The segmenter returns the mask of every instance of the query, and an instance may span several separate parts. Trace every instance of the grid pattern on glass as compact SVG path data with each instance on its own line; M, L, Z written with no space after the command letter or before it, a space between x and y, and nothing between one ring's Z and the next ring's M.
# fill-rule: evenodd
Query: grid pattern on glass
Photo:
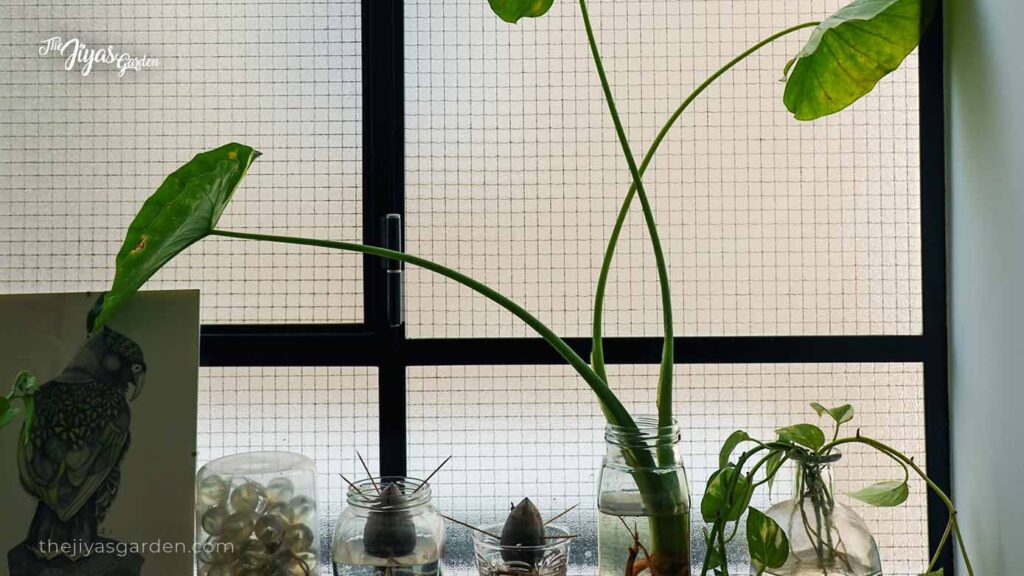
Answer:
M256 0L239 4L199 0L116 2L14 0L0 12L0 209L0 289L7 293L106 290L112 278L114 258L132 216L169 173L197 153L235 140L264 152L251 169L221 221L222 228L351 240L361 237L361 132L360 1ZM217 323L260 322L361 322L361 261L360 256L224 239L207 239L155 278L152 287L197 287L203 289L203 321ZM112 47L115 52L156 58L159 65L119 75L115 65L96 63L86 76L81 63L66 71L65 60L75 50L73 42L63 53L40 54L44 40L58 36L66 42L77 39L90 49Z
M603 419L592 393L570 369L561 365L410 368L409 393L409 445L411 474L426 474L448 455L455 456L432 482L439 507L448 514L478 526L504 520L510 502L529 495L548 517L576 503L580 506L563 521L578 536L573 545L574 574L594 574L596 561L596 482L603 451ZM922 369L918 364L829 364L825 365L749 365L681 366L674 407L682 428L687 471L695 503L699 503L709 475L715 470L722 442L733 430L743 428L756 437L771 438L776 427L818 420L808 403L818 400L826 405L853 404L857 412L849 432L861 427L864 434L891 443L923 464L925 455ZM873 509L853 503L875 534L881 549L886 573L898 576L918 573L927 563L926 503L922 483L915 482L909 502L896 509ZM835 470L837 491L850 491L879 480L898 478L903 473L885 458L858 448L849 448ZM609 369L615 390L635 414L653 412L657 366L614 366ZM472 561L471 539L464 529L450 526L447 562L453 574L469 574ZM784 471L774 489L771 502L763 492L753 502L762 509L791 495L791 472ZM693 517L692 534L696 558L703 558L699 513ZM747 560L738 556L735 566L740 570Z
M313 459L317 467L318 513L321 537L322 575L330 575L330 546L333 523L344 505L346 488L340 474L350 479L366 477L356 453L363 455L372 470L376 472L379 464L378 399L377 370L373 368L273 367L245 367L241 368L202 368L200 381L198 429L198 466L225 455L258 450L283 450L301 453Z
M912 334L921 330L917 55L879 85L875 92L839 115L813 123L797 123L782 106L782 69L807 38L806 30L768 46L721 79L692 105L666 139L645 177L668 256L678 332L688 335ZM593 294L605 243L630 180L598 85L576 2L557 2L546 17L509 26L491 14L485 2L412 0L406 7L406 93L407 243L409 251L450 264L508 294L567 336L589 333ZM696 85L738 53L785 27L825 16L846 2L822 0L796 4L768 0L619 2L592 0L591 13L619 107L636 155L640 157L663 123ZM502 310L454 283L422 271L409 271L409 334L420 337L525 336L530 332ZM657 277L637 202L617 251L606 307L607 333L624 336L656 335L660 328Z

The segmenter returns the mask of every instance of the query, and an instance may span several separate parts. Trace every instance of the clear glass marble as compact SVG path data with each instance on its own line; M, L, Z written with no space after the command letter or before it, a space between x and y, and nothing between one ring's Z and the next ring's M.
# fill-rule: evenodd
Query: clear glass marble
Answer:
M774 576L882 576L882 567L877 544L867 526L855 511L836 500L831 465L842 457L839 453L796 461L794 498L771 506L767 514L781 526L789 538L790 552L787 562L780 569L770 569L765 573ZM757 573L753 566L751 574Z
M228 456L212 461L201 468L197 475L196 488L196 535L200 547L196 554L197 571L200 576L260 574L266 576L311 576L317 573L319 553L319 540L316 504L316 468L312 460L300 454L284 452L251 452Z
M444 524L441 515L432 504L430 485L421 481L403 477L386 477L365 480L348 487L347 505L340 515L335 528L332 546L332 560L336 576L438 576L441 572L441 554L444 543Z

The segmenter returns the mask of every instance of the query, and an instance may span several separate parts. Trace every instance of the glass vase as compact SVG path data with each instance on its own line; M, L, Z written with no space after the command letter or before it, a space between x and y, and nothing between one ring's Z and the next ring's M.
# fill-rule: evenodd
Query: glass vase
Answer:
M544 533L549 539L541 546L502 546L496 536L502 533L504 523L482 526L481 531L473 531L474 557L479 576L567 576L568 570L570 549L572 538L568 530L563 527L553 524L545 526Z
M608 425L605 432L606 450L599 478L598 513L598 572L600 576L635 576L642 573L648 576L690 576L690 494L680 449L680 428L674 421L671 426L659 427L656 417L641 417L636 420L637 429Z
M312 460L300 454L284 452L249 452L219 458L203 466L197 474L196 495L197 572L201 576L241 575L257 573L278 576L311 576L317 573L320 545L316 505L316 468Z
M442 517L432 504L430 484L404 477L385 477L378 479L367 479L350 486L347 495L347 505L337 521L332 544L332 557L335 576L438 576L440 572L440 560L444 542L444 526Z
M796 460L794 497L771 507L767 513L783 528L789 539L790 553L786 563L780 569L770 569L765 573L774 576L878 576L882 574L881 562L876 542L863 520L850 508L836 500L831 465L842 457L839 453Z

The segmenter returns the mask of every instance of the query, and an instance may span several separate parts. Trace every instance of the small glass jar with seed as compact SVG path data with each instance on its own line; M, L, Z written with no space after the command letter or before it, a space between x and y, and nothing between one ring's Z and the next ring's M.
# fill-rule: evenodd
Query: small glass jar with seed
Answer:
M258 574L269 576L311 576L318 573L320 541L316 501L316 468L312 460L300 454L284 452L249 452L219 458L203 466L197 474L196 489L196 532L199 545L196 555L198 575L235 575Z
M335 527L332 545L332 559L335 576L439 576L441 568L440 560L444 542L444 525L442 517L432 503L430 485L424 482L404 477L386 477L377 479L368 479L351 485L347 493L347 506L342 512Z

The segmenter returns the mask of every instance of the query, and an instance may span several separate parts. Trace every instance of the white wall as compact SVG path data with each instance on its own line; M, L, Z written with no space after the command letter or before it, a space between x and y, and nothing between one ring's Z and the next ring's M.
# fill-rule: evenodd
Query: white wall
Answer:
M1024 562L1024 439L1020 415L1024 405L1024 167L1024 4L1021 0L946 0L948 130L951 240L951 354L954 488L976 574L998 576L1018 574Z

